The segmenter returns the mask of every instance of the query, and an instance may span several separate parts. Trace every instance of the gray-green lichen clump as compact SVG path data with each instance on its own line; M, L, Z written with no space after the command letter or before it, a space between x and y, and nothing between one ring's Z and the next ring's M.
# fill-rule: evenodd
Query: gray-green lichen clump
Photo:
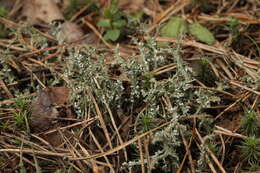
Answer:
M193 88L192 70L185 64L180 56L180 49L168 48L158 48L155 41L152 39L144 43L140 42L136 42L139 48L139 54L133 57L129 60L126 60L117 52L113 55L116 60L114 64L110 66L105 64L105 57L106 55L92 47L86 46L75 48L70 54L70 62L67 67L65 75L71 79L70 87L72 88L72 98L78 117L83 117L88 112L95 114L96 110L93 104L93 101L88 93L91 92L95 97L97 104L102 105L107 102L114 114L120 109L126 114L135 118L135 121L139 121L145 128L138 127L138 133L148 130L153 127L149 121L156 120L160 121L165 120L173 122L169 126L162 129L154 134L152 142L150 145L153 148L150 154L151 162L154 168L162 168L167 171L174 167L178 167L179 163L179 154L177 151L180 147L182 142L179 132L180 127L185 132L190 126L185 124L180 124L179 120L194 113L198 114L203 112L202 108L210 105L212 101L219 100L212 96L214 93ZM176 68L174 70L170 70L157 74L153 73L154 70L170 64L175 64ZM124 168L129 169L132 167L140 165L140 159L133 158L128 162L124 163ZM119 74L115 77L110 77L116 74L112 74L111 69L116 70ZM140 107L144 107L143 111L139 112L134 110ZM166 98L170 104L163 103ZM119 75L125 76L123 80ZM139 151L135 145L134 150ZM111 122L107 119L107 123ZM134 136L138 134L132 134Z

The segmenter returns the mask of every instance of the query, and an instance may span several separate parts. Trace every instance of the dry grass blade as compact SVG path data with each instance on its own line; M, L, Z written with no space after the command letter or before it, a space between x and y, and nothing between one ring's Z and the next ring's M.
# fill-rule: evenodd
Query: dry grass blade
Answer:
M111 150L106 151L106 152L93 155L92 155L88 157L76 158L71 157L68 159L73 160L85 160L89 159L98 158L108 155L110 155L118 151L123 149L127 146L150 134L151 133L164 127L167 125L168 125L172 122L167 122L157 127L142 134L126 142L121 145L111 149Z

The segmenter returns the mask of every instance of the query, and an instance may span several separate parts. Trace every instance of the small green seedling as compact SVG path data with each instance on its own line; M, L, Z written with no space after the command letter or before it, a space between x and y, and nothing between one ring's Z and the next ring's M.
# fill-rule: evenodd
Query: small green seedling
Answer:
M8 14L7 10L3 7L1 5L0 8L0 17L6 17Z
M4 121L6 122L2 122L0 125L0 129L7 129L9 126L9 121Z
M14 105L15 107L15 111L13 113L15 124L16 127L19 128L23 129L27 129L28 133L29 131L29 126L27 116L28 116L29 108L29 100L22 98L18 98L15 103Z
M21 109L19 110L23 111L27 110L29 105L29 101L23 98L18 98L15 103L16 108Z
M145 114L141 116L140 121L141 121L143 130L146 131L150 130L152 127L151 123L152 117L150 115L146 114Z
M240 21L236 18L233 17L231 18L227 21L227 24L229 28L232 33L233 34L237 34L238 32L239 26L238 28L239 22Z
M4 24L0 23L0 38L3 38L7 36L8 34L7 28L6 28ZM8 12L4 7L0 6L0 17L7 17L8 16Z
M258 139L255 137L249 137L247 138L243 141L241 147L240 145L241 153L242 151L241 157L243 160L248 162L249 164L259 162L258 159L259 161L260 155L260 144L259 139Z
M104 39L110 41L117 41L120 36L122 29L122 27L126 25L126 21L123 19L122 18L122 14L121 16L120 12L117 7L117 1L113 0L108 8L105 8L103 12L103 19L98 22L97 25L98 26L105 29Z
M257 117L257 114L253 111L248 111L245 116L241 121L241 126L243 130L244 134L245 134L249 136L256 136L260 135L259 132L260 134L260 121Z
M15 112L14 115L15 123L17 127L25 127L26 123L25 125L25 116L26 116L24 112Z

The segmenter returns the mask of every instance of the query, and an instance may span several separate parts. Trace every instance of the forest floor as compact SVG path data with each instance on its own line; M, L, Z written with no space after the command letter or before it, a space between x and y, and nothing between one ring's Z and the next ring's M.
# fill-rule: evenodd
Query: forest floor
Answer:
M260 16L260 0L211 0L135 0L44 0L0 0L0 172L6 173L47 172L63 173L86 172L100 173L113 172L151 173L160 172L184 173L207 172L220 173L260 172Z

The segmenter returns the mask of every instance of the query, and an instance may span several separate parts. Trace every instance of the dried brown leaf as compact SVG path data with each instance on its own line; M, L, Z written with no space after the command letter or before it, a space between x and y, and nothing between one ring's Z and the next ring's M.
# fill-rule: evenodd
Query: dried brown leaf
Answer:
M63 20L64 18L61 12L54 1L50 0L25 0L23 5L22 16L23 17L27 18L28 22L33 25L35 24L39 24L50 23L55 20Z
M44 131L51 128L53 125L53 119L59 117L59 113L55 106L61 106L69 102L69 89L65 87L48 87L50 88L46 88L43 90L39 91L38 96L32 103L31 110L31 125L32 129L38 132Z

